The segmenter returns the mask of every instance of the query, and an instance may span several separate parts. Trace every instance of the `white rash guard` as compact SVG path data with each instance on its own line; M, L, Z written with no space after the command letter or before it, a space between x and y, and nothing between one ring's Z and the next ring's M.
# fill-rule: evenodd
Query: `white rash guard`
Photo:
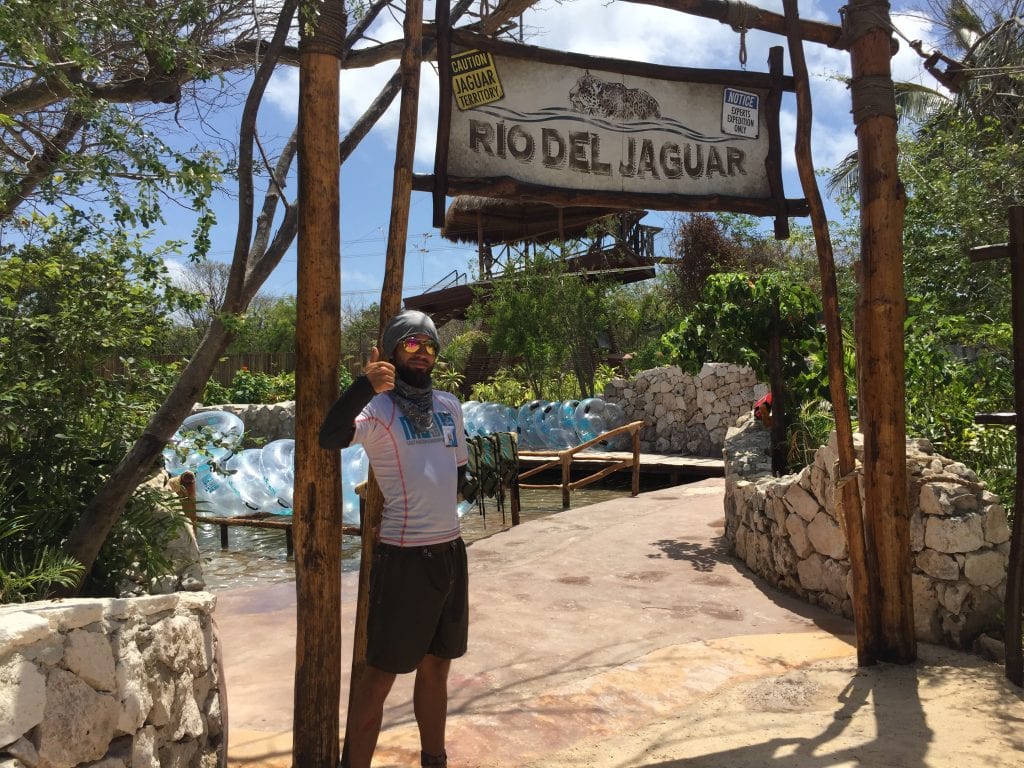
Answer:
M455 396L446 392L433 390L434 420L429 432L417 433L389 395L383 393L375 395L354 421L355 431L352 441L363 445L385 500L379 540L396 546L422 546L450 541L461 535L457 511L457 468L466 464L468 459L461 405Z

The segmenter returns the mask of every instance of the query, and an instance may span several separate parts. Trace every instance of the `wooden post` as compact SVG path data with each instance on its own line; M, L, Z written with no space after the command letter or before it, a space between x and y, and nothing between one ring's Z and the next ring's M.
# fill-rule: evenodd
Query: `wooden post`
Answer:
M318 431L330 405L337 398L340 343L340 158L338 150L339 122L339 70L347 17L342 0L323 0L312 33L305 16L300 43L298 142L298 236L296 350L296 419L294 514L297 628L292 761L296 768L337 768L339 752L339 714L341 670L341 481L339 452L319 448Z
M1011 263L1011 296L1013 336L1016 426L1016 460L1014 518L1011 540L1005 600L1005 625L1004 634L1007 678L1019 686L1024 686L1024 653L1021 646L1022 636L1024 577L1024 428L1020 425L1024 410L1024 206L1014 206L1010 208L1008 253Z
M852 70L851 92L860 163L861 238L861 283L858 297L857 318L859 415L864 438L863 470L866 542L876 552L878 573L878 659L898 663L911 663L916 657L910 566L909 520L907 503L903 326L906 313L902 264L902 238L905 198L897 167L896 114L891 69L892 46L887 3L870 0L851 0L847 14Z
M383 284L380 305L380 338L386 324L401 308L410 199L412 188L412 173L417 127L417 113L422 45L422 0L407 0L404 24L404 47L400 65L402 88L393 183L393 196ZM362 525L361 554L356 619L354 632L347 729L352 727L354 712L352 695L366 667L367 623L369 604L370 570L376 543L373 532L380 524L384 501L382 493L371 468L368 476ZM387 359L393 351L381 349L381 357Z
M1001 258L1010 258L1011 290L1011 320L1013 333L1014 389L1015 412L1011 414L977 414L975 423L1015 425L1016 463L1014 509L1014 523L1011 534L1006 591L1004 601L1004 637L1006 677L1019 686L1024 685L1024 650L1021 645L1024 615L1024 512L1024 446L1024 431L1021 427L1024 410L1024 206L1012 206L1009 210L1009 242L1005 244L980 246L970 249L970 259L975 262Z
M561 483L562 505L563 509L569 508L571 504L571 494L570 490L571 478L572 452L568 451L563 451L558 455L561 462Z
M633 462L631 484L631 495L635 497L640 493L640 460L639 456L640 450L640 446L639 429L634 429L631 433L631 448L633 456Z
M863 666L875 663L877 635L877 612L874 606L874 597L878 590L872 584L876 569L869 568L858 484L855 479L856 464L849 404L845 379L842 331L833 250L827 219L814 171L811 148L812 107L808 74L799 27L797 0L783 0L788 30L788 42L796 91L797 113L795 158L804 193L809 204L821 279L827 350L829 383L836 428L839 476L836 490L850 555L853 609L857 644L858 664Z

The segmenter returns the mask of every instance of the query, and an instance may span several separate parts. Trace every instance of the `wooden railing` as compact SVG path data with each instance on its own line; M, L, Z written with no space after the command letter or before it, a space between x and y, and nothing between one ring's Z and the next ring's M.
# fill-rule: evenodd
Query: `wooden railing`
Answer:
M578 446L561 450L518 451L520 458L541 458L550 456L552 460L519 474L520 488L544 489L562 489L562 508L569 508L571 499L571 491L584 487L600 480L614 472L630 468L632 475L631 495L636 496L639 492L639 433L644 425L644 421L635 421L604 433ZM631 436L632 456L624 459L616 455L593 453L579 454L599 442L627 433ZM606 466L582 479L575 481L571 480L571 472L574 461L585 462L612 462ZM561 482L556 484L530 484L521 482L527 478L556 467L561 468Z

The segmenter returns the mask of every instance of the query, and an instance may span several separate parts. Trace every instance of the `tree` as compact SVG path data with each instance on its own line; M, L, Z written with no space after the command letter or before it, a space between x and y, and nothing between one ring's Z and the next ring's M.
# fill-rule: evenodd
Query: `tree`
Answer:
M521 269L494 280L492 291L471 307L471 317L491 329L490 348L521 364L524 375L535 396L539 398L547 380L559 377L567 370L573 370L582 397L591 397L594 391L594 369L593 358L599 332L607 326L606 298L607 287L602 281L568 272L559 252L539 251Z
M237 0L172 2L168 0L67 3L50 0L11 0L0 7L0 195L0 223L9 220L22 205L108 206L117 225L147 227L161 219L161 198L186 200L198 213L194 240L202 253L213 218L205 202L221 174L216 154L204 149L174 151L162 137L183 133L179 121L194 122L226 94L219 74L250 67L260 30L271 25L276 14L268 7Z
M806 285L776 271L768 271L756 277L742 273L724 273L709 276L699 302L677 327L661 337L665 355L686 371L697 373L705 362L728 362L750 366L761 380L768 380L771 384L773 436L773 471L786 472L788 414L791 400L796 404L828 395L825 370L812 366L824 345L824 333L817 319L821 308L819 299Z
M37 597L46 587L82 578L82 565L59 557L60 549L98 485L117 463L170 385L170 372L146 362L147 351L165 332L178 295L165 273L160 252L146 253L140 243L114 227L107 233L72 217L60 220L53 216L33 221L35 242L0 253L0 442L0 601ZM158 551L171 522L153 517L154 491L145 487L132 490L127 514L119 520L84 588L90 592L115 595L118 583L134 572L151 577L166 564ZM121 360L116 372L107 365L115 352Z

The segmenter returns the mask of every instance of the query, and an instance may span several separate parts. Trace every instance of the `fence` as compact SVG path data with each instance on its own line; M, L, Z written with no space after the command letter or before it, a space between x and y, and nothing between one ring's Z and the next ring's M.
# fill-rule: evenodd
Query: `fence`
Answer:
M295 371L295 352L250 352L245 353L225 355L218 361L210 379L226 386L230 384L236 372L243 367L254 373L266 373L272 375ZM169 354L155 354L148 357L151 361L164 364L178 362L187 363L188 355ZM111 358L104 366L106 372L111 375L123 374L125 370L120 358Z

